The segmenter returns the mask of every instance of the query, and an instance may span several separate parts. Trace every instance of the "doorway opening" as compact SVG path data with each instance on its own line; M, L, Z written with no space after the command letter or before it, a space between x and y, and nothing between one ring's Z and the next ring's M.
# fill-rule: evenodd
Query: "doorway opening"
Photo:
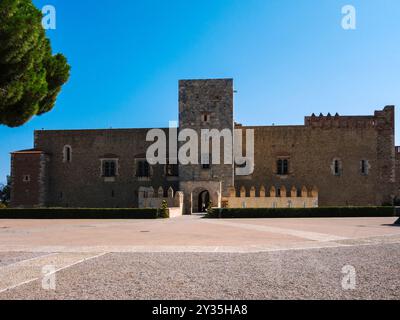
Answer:
M199 194L198 201L198 211L202 213L206 212L208 206L210 201L210 195L208 191L206 190Z

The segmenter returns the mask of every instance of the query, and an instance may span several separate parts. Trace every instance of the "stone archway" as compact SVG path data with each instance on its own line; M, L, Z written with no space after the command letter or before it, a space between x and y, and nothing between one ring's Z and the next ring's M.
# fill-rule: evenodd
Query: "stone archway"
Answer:
M180 181L180 189L184 194L184 214L198 213L202 211L199 199L201 197L206 197L208 192L209 198L207 199L203 199L203 201L207 201L206 208L211 200L213 206L217 207L221 205L221 182L211 181Z

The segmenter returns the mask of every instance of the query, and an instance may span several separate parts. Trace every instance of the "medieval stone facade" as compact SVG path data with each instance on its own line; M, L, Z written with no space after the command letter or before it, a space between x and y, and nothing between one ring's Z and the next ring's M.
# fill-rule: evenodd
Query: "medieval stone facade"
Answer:
M271 187L275 188L278 197L292 197L295 189L300 199L304 190L318 192L319 206L348 205L379 205L392 203L398 192L400 153L394 142L394 106L388 106L368 116L313 115L305 118L305 124L300 126L259 126L251 127L233 123L233 79L215 79L211 80L185 80L179 82L179 132L187 128L193 129L197 132L204 128L222 129L253 129L255 142L254 172L247 176L236 176L234 164L213 164L206 166L199 164L179 165L174 158L168 164L148 165L145 153L152 142L146 142L146 135L149 129L135 129L34 131L34 148L12 153L11 161L12 173L12 206L17 207L46 206L51 207L139 207L139 188L151 188L164 191L164 197L168 197L167 190L182 191L185 213L200 211L209 200L216 205L225 205L232 201L232 189L238 198L270 196ZM164 132L168 138L169 130L165 127ZM178 148L184 142L176 142ZM269 203L266 199L257 203Z

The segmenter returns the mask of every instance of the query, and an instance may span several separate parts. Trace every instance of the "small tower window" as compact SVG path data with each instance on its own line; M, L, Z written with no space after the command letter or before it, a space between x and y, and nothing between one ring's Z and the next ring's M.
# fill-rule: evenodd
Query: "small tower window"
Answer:
M210 114L208 113L202 113L201 120L202 118L202 122L208 123L210 120Z
M166 167L166 176L171 177L175 177L179 176L179 168L177 164L167 164Z
M23 178L23 182L25 182L26 183L31 181L31 179L30 175L24 175Z
M210 154L204 153L201 156L201 162L202 168L206 170L210 169Z
M63 162L65 162L70 163L72 160L72 150L71 146L67 146L69 145L65 146L64 145L63 152Z

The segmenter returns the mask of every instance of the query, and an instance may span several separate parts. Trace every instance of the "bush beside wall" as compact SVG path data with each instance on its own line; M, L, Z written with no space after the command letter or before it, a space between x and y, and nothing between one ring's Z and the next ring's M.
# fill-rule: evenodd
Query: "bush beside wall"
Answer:
M34 208L30 209L0 209L0 219L157 219L159 216L159 209L119 209L119 208L103 209L65 208Z
M398 211L393 207L320 207L318 208L275 208L277 209L269 208L228 208L216 209L206 218L312 218L335 217L391 217L400 216Z

